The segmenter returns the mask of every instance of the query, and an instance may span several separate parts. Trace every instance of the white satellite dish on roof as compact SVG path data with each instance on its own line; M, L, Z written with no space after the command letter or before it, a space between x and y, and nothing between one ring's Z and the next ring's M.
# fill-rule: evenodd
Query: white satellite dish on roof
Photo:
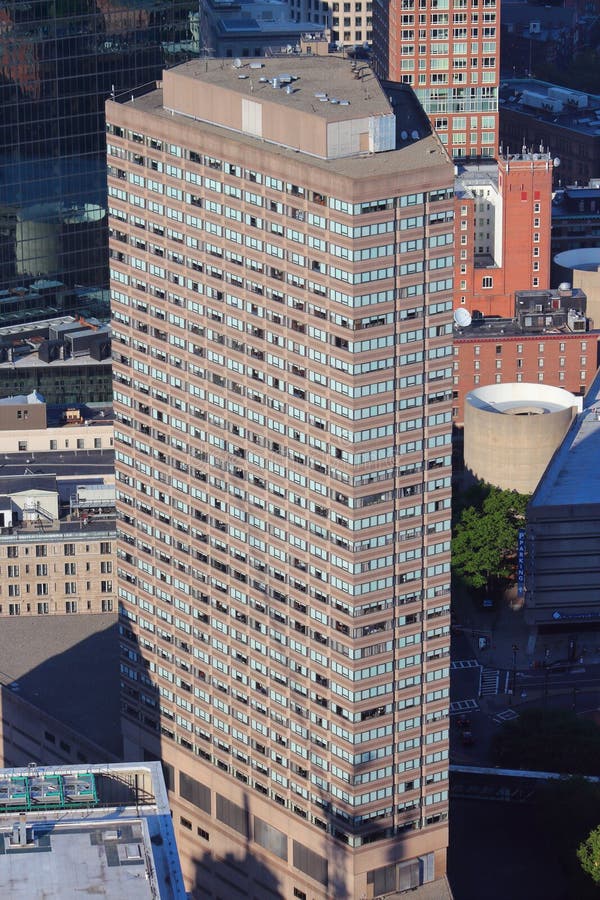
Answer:
M242 67L242 62L240 58L235 58L233 62L233 68L234 68L238 69Z
M459 307L454 311L453 318L455 325L459 327L467 327L471 324L472 318L470 313L467 309L463 307Z

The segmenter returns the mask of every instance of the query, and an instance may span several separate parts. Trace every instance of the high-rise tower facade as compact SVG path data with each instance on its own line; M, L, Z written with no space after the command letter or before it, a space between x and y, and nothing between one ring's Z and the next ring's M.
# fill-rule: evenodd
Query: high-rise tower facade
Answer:
M454 159L496 157L498 143L498 100L500 53L499 5L496 0L375 0L373 7L373 50L374 68L381 79L411 85L441 140Z
M172 807L188 885L203 896L373 897L438 879L444 879L447 837L453 236L453 168L436 136L397 143L414 100L408 91L393 107L368 68L356 79L350 60L298 57L290 59L253 60L238 68L217 59L165 71L161 88L132 101L107 103L118 506L120 525L118 581L122 636L124 733L128 756L162 757L169 773Z

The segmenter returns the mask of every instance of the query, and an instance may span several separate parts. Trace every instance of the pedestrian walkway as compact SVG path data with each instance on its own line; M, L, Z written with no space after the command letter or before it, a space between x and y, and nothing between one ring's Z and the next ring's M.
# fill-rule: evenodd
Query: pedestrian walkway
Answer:
M515 710L511 709L507 709L493 717L492 721L496 724L500 725L508 721L513 720L519 717L519 714Z
M479 696L486 696L498 694L499 680L500 673L498 669L482 668L480 674Z

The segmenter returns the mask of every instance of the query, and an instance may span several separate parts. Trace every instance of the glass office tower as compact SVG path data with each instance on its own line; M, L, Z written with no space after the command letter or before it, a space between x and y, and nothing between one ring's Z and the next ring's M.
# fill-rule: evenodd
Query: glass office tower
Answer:
M162 68L192 56L196 50L189 29L189 13L195 6L186 0L141 0L129 3L119 0L31 0L27 2L3 2L0 17L0 288L29 283L34 279L58 278L70 285L103 285L107 283L104 103L113 90L117 94L160 77Z

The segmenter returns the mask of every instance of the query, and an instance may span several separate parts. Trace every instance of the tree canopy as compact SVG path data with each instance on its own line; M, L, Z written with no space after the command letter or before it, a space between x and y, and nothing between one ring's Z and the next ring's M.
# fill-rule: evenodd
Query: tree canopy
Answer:
M600 826L593 829L589 834L585 841L580 844L577 851L577 856L584 872L590 876L596 885L600 885Z
M513 491L505 491L491 487L480 495L474 504L462 509L455 525L452 547L452 562L454 571L471 589L487 588L492 580L508 580L512 574L517 547L519 528L523 527L526 507L529 497Z
M570 710L532 708L521 712L519 717L504 724L493 740L492 751L494 762L501 767L584 775L600 775L600 729L593 721L578 716Z

